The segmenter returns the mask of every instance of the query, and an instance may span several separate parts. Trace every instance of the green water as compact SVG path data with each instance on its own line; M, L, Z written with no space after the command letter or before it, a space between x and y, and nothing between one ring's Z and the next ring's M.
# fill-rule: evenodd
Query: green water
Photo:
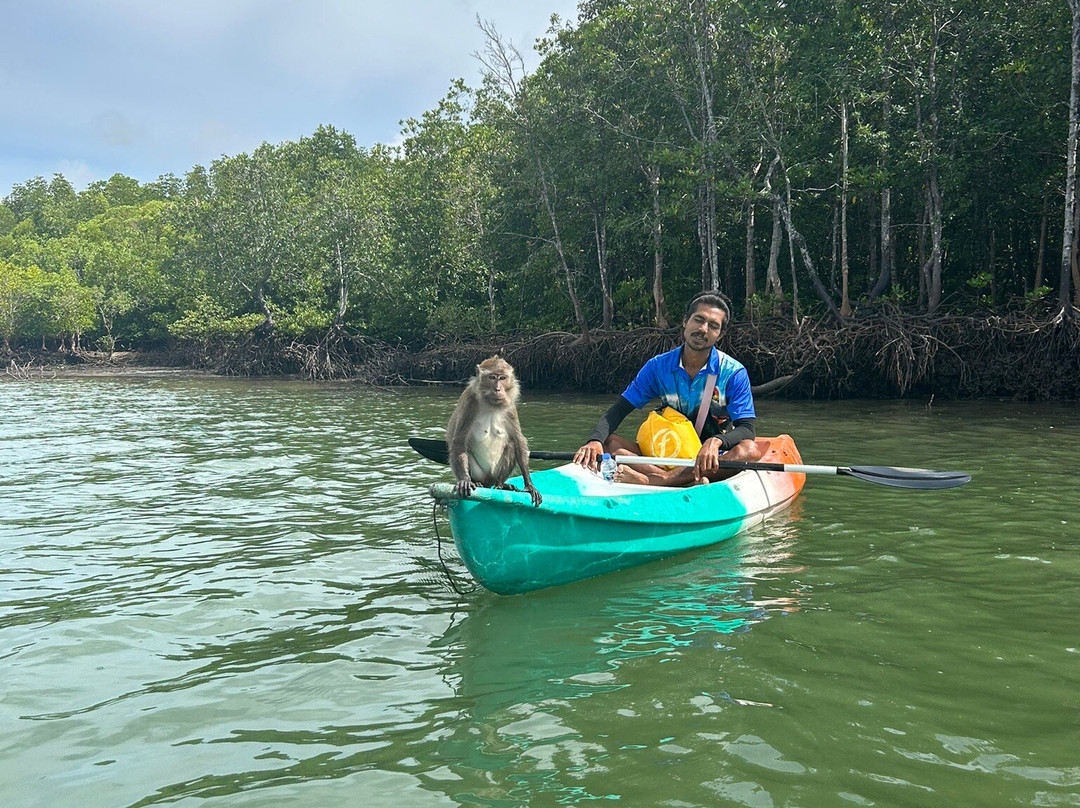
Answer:
M708 550L562 588L506 599L480 591L458 597L438 563L427 486L449 474L408 454L407 435L437 436L452 407L454 392L153 378L0 383L0 803L7 808L38 806L558 806L617 800L632 806L1080 806L1080 519L1076 514L1076 405L759 402L760 433L791 432L808 463L870 463L967 470L975 481L951 492L904 492L845 478L811 477L795 507L749 534ZM576 448L609 399L529 393L520 414L534 449ZM468 581L451 548L446 555L460 587Z

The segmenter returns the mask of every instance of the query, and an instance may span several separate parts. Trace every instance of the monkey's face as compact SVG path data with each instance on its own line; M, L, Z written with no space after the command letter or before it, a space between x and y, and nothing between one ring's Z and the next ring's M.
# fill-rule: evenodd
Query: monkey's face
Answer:
M505 406L509 401L509 390L511 379L507 373L495 370L482 372L481 381L481 390L484 397L489 403L495 406Z

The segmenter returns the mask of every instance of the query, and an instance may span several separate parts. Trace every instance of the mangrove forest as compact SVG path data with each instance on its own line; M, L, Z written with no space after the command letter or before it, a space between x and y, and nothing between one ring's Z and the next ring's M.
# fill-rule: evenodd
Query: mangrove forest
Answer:
M620 390L643 359L676 343L684 303L703 288L728 295L736 317L720 345L745 363L763 392L799 396L1080 397L1077 166L1080 0L859 0L582 0L575 20L553 19L530 71L519 48L485 20L476 82L447 77L448 91L437 107L404 124L399 144L362 144L330 122L295 141L271 143L147 183L119 174L77 190L62 174L16 184L0 203L0 364L22 368L44 356L103 361L122 350L227 373L287 374L388 384L461 380L484 354L501 349L527 385L599 391Z

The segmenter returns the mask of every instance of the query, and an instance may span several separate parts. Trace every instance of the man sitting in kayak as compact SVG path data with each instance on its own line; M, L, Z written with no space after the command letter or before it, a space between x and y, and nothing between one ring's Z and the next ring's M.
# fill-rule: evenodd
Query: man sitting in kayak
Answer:
M680 486L719 480L731 474L718 464L722 454L724 461L757 461L762 455L755 441L755 413L748 374L743 365L715 348L725 323L730 320L730 310L724 297L715 292L703 292L689 301L683 321L683 345L648 361L616 402L602 417L588 440L575 454L574 461L587 468L596 469L602 453L642 455L640 444L616 434L615 430L629 413L656 399L701 426L699 433L703 441L693 467L664 468L648 465L619 465L617 481L645 484ZM701 407L706 390L710 390L708 407Z

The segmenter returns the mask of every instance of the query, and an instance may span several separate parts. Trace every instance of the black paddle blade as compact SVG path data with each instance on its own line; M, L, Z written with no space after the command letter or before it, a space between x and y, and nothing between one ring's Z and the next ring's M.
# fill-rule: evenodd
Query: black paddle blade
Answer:
M429 439L414 437L408 439L409 446L422 456L432 461L445 465L449 465L449 451L445 440Z
M446 442L442 440L413 437L408 439L409 446L425 458L444 465L449 464L449 451ZM529 455L530 459L540 460L571 461L574 456L574 452L538 451L531 451Z
M941 471L880 466L857 466L837 469L837 473L854 477L866 481L888 486L924 490L936 490L947 489L963 485L971 480L970 474L954 471Z

